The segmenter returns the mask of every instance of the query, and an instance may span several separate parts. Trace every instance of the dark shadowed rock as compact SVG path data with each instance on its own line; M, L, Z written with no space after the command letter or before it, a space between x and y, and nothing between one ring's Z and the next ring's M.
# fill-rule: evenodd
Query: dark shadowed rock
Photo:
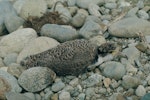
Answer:
M28 67L41 66L48 67L55 71L57 75L77 75L83 71L86 67L93 63L96 57L97 53L96 46L92 44L89 41L82 39L78 40L68 41L66 42L61 44L54 48L48 50L44 52L34 55L32 55L24 59L21 63L23 65Z

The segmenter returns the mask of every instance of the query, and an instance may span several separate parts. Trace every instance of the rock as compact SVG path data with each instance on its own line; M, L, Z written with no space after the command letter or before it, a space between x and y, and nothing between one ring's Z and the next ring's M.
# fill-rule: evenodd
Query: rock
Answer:
M4 20L4 23L9 33L13 32L19 28L19 27L23 25L24 21L23 19L15 15L9 14L8 13Z
M79 36L80 35L85 38L88 39L92 37L97 35L102 34L100 29L100 25L94 22L89 20L90 21L86 21L84 25L82 27L79 32Z
M118 6L117 5L114 1L114 3L107 3L105 4L105 8L110 9L114 9Z
M45 0L45 1L47 4L48 8L52 8L52 7L57 1L61 1L59 0Z
M61 90L65 87L65 84L61 81L59 81L55 83L52 85L52 90L53 92L57 92Z
M134 62L136 59L137 61L140 56L140 52L136 47L132 46L130 47L129 47L123 50L122 53L127 56L128 60L131 64L134 64Z
M85 100L85 96L87 96L83 93L82 93L78 95L78 100Z
M86 88L85 93L86 97L93 97L95 94L95 88L93 87L89 88Z
M77 7L78 6L82 8L88 8L88 7L91 3L101 5L105 3L105 0L91 0L93 1L89 0L76 0Z
M150 96L150 93L146 93L141 99L142 100L149 100Z
M7 94L6 92L6 96L7 100L33 100L24 95L19 93L12 92L8 92Z
M70 100L71 98L70 93L65 91L61 91L63 92L60 92L59 96L59 100Z
M144 1L142 0L138 0L138 3L135 5L140 9L142 9L144 6Z
M11 90L11 86L6 79L5 79L0 76L0 98L1 100L5 100L6 99L5 94L6 93L10 91Z
M149 36L145 36L147 43L150 43L150 34Z
M109 78L105 78L103 81L104 86L107 88L108 88L111 83L111 79Z
M48 91L44 96L44 99L47 100L52 100L50 99L53 94L53 92L52 91Z
M82 26L83 25L88 14L88 12L87 11L83 9L79 9L77 12L77 14L72 18L71 23L74 27L78 27L77 28Z
M39 94L35 94L35 100L41 100L42 98Z
M64 25L50 24L45 24L41 29L41 36L47 36L55 39L59 41L60 42L64 42L70 40L72 40L78 38L78 34L75 29L70 26Z
M127 100L121 95L123 94L118 93L114 93L108 100Z
M36 100L35 97L35 95L34 94L30 92L27 92L22 95L24 95L32 100Z
M0 70L7 72L8 67L4 66L5 67L1 67Z
M79 83L79 79L77 78L75 78L69 82L69 86L70 85L73 87L77 86Z
M76 12L80 9L76 6L72 6L74 7L68 7L69 13L70 11L71 16L73 16L78 13ZM85 11L87 12L86 9ZM72 20L72 19L71 18L71 20Z
M58 100L58 93L56 93L51 96L51 100Z
M118 1L119 8L121 8L130 7L132 5L130 3L123 0L119 0L119 3Z
M20 53L17 59L17 63L21 63L19 62L24 59L26 57L30 55L32 55L40 53L52 48L57 47L55 46L59 45L59 41L58 43L55 39L47 37L46 37L40 36L42 37L39 37L35 39L34 39L28 43Z
M21 61L21 65L24 66L28 67L28 68L36 66L46 66L50 68L55 71L57 75L65 76L68 75L78 75L83 72L84 72L87 67L88 66L92 64L95 60L97 56L97 48L92 44L88 41L84 39L75 39L77 40L68 41L57 46L58 47L53 48L41 53L34 55L30 55L32 56L28 57Z
M0 17L0 36L5 35L3 34L4 28L5 30L4 22L3 18Z
M120 79L125 75L126 71L125 66L118 62L113 61L110 61L106 62L101 65L100 66L99 68L101 69L104 76L115 79L115 80L119 80Z
M13 6L15 9L18 15L19 13L20 15L21 9L26 0L17 0L13 5Z
M91 87L99 84L102 80L102 76L98 74L94 74L90 76L89 76L86 80L82 81L82 85L84 85L86 87Z
M91 16L92 15L99 17L101 16L101 13L98 11L100 11L100 7L98 5L91 3L90 5L89 3L88 10Z
M18 78L25 69L25 68L21 66L18 64L12 63L14 64L10 64L8 67L7 72L14 76Z
M16 78L10 74L2 70L0 70L0 77L2 77L4 79L10 84L11 88L11 92L21 92L22 90L23 89L19 86Z
M11 64L12 63L16 63L17 58L18 54L16 53L11 53L7 55L3 58L5 59L3 60L5 65L7 66Z
M145 20L149 19L149 17L148 13L147 13L143 10L139 10L138 13L138 17L142 19L146 19Z
M99 46L105 43L106 43L106 41L104 37L100 35L96 36L95 36L89 39L89 41L97 46Z
M29 0L25 0L25 1L22 6L20 11L20 15L19 13L20 17L23 17L21 18L26 19L30 16L35 16L40 17L46 12L47 8L46 2L44 0L40 1L42 0L31 0L33 1ZM41 6L36 6L39 5Z
M29 41L35 39L37 36L36 32L34 32L36 31L30 28L23 28L25 29L20 29L15 31L10 34L7 35L0 40L0 55L1 57L5 57L7 55L11 53L19 53Z
M76 2L76 0L67 0L68 6L75 6Z
M56 74L50 69L46 67L33 67L35 68L31 68L23 72L20 76L18 80L19 84L26 90L30 92L36 92L40 91L45 88L46 88L50 83L51 85L54 80L56 76ZM29 84L31 85L28 85Z
M4 66L4 64L2 58L0 56L0 68Z
M149 22L145 20L134 17L128 17L130 18L125 18L112 24L113 25L110 25L109 29L109 33L114 36L120 37L124 37L128 38L133 37L138 37L137 31L138 32L142 32L144 36L145 35L150 35L149 30L150 32L150 22Z
M127 75L126 74L123 78L122 85L125 89L134 88L135 88L140 84L140 80L138 78Z
M146 93L146 92L145 88L141 85L139 85L135 91L135 93L136 95L142 97L140 96L144 96Z
M136 15L139 9L138 7L133 7L135 8L131 8L125 16L126 17L138 17Z

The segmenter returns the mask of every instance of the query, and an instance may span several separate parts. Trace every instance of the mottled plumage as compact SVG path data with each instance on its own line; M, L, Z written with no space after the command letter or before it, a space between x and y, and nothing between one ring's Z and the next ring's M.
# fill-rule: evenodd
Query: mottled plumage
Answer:
M34 55L32 55L26 58L22 61L21 60L21 65L26 66L29 68L30 67L42 66L51 68L57 75L77 75L84 71L86 67L93 63L94 63L95 60L97 56L97 50L96 46L92 44L88 41L84 39L78 39L76 40L68 41L57 46L58 47L53 48L41 53Z

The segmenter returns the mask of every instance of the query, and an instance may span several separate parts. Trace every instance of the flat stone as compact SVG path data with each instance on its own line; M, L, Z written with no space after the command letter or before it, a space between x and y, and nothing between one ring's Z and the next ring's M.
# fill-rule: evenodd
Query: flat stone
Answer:
M52 91L57 92L61 90L65 87L65 84L61 81L59 81L55 83L52 85Z
M150 22L149 22L145 20L134 17L127 17L129 18L125 18L112 24L109 28L109 30L108 28L110 34L114 36L120 37L124 37L128 38L133 37L138 37L137 31L138 32L142 32L144 36L145 35L150 35L150 27L149 29L150 25Z
M146 93L146 91L144 87L145 86L139 85L135 91L135 93L137 96L141 96L140 97L145 95Z
M101 65L100 66L99 68L101 69L104 76L118 80L120 79L125 75L126 71L125 66L122 64L118 62L113 61L109 61L107 62L106 62Z
M91 87L99 84L102 80L102 76L98 74L94 74L90 76L89 76L86 80L82 81L82 85L84 85L86 87Z
M70 100L71 98L70 93L65 91L61 91L63 92L60 92L59 96L59 100Z
M7 100L33 100L24 95L19 93L12 92L8 92L7 94L6 92L6 96Z
M57 47L55 46L59 45L59 41L58 43L55 39L47 37L46 37L40 36L42 37L39 37L30 41L23 49L19 54L17 58L17 63L21 63L19 62L25 58L25 57L36 54L40 53L52 48Z
M7 55L11 53L19 53L29 41L35 39L37 36L36 32L34 32L36 31L30 28L23 28L25 29L20 29L15 31L10 34L7 35L0 40L0 55L1 57L5 57Z
M16 63L18 54L16 53L11 53L5 56L7 57L4 57L4 61L3 59L5 65L7 66L13 63Z
M19 13L20 17L23 17L21 18L26 19L30 16L35 16L40 17L46 12L47 8L46 2L44 0L40 1L42 0L31 0L33 1L29 0L25 0L25 1L22 6L20 11L20 15ZM39 5L41 6L36 6Z
M78 34L75 29L70 26L66 25L62 25L52 24L45 24L41 29L41 35L44 36L49 36L47 37L53 38L59 41L59 42L63 42L74 39L78 38Z
M22 88L20 87L16 78L10 74L2 70L0 70L0 77L4 78L10 85L11 87L11 92L21 92L22 90Z
M87 39L88 39L92 37L97 35L102 34L100 29L100 25L97 23L93 21L89 20L90 21L86 21L82 27L79 32L79 35Z
M127 75L126 74L123 78L122 85L125 89L134 88L138 87L139 83L140 85L140 80L138 78Z
M46 67L33 67L35 68L31 68L23 72L20 76L18 80L19 84L26 90L30 92L36 92L40 91L45 88L53 82L56 76L56 75L53 71Z

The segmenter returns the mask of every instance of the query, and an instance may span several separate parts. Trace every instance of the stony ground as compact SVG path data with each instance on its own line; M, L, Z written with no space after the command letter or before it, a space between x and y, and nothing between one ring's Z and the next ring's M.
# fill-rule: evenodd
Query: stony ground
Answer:
M150 35L150 0L75 0L0 0L0 100L73 100L150 100ZM86 71L76 76L66 75L68 76L59 76L54 71L49 68L41 66L36 66L28 69L24 66L21 66L20 62L24 60L27 56L37 54L56 47L67 41L75 40L76 39L85 39L89 41L94 45L98 47L105 43L112 43L117 44L114 51L104 54L99 54L94 67L93 65L87 66ZM82 51L88 57L89 53ZM104 50L107 48L98 48ZM35 59L33 56L33 63Z

